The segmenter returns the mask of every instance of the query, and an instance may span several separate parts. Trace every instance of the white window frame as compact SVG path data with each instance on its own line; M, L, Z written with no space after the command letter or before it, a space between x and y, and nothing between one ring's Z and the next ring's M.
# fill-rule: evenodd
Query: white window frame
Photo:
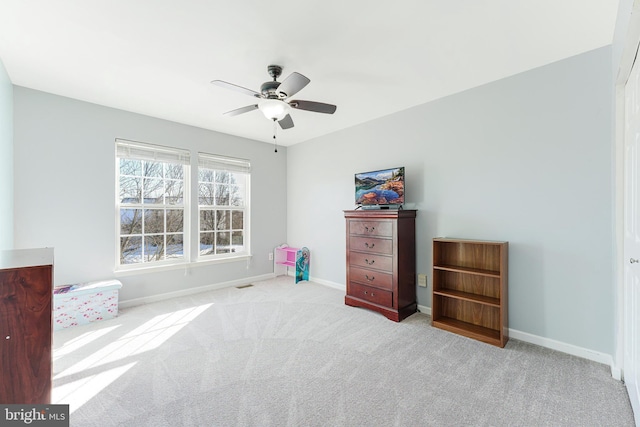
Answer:
M190 224L190 196L191 191L190 180L190 154L188 150L167 147L135 141L116 139L116 230L116 270L129 270L162 266L187 264L190 260L191 237ZM182 230L183 248L183 256L159 260L152 260L130 263L121 263L121 208L128 209L139 209L143 212L148 209L166 210L170 209L183 211L183 226ZM120 158L178 164L183 165L182 194L182 203L167 203L163 193L162 203L145 203L143 194L138 203L122 202L120 192ZM164 228L162 233L145 233L142 229L139 236L150 235L162 235L164 240L169 235L177 234L166 231L166 214ZM162 177L163 184L172 179Z
M197 261L221 260L231 258L251 256L249 227L250 221L250 195L251 169L249 160L227 157L208 153L198 152L198 175L197 195L193 198L198 200L197 227ZM201 186L210 183L215 187L215 183L201 181L201 169L220 172L229 172L243 177L243 183L237 188L243 193L241 197L245 204L240 205L232 205L230 200L229 205L207 204L200 203L200 192ZM210 229L202 230L201 215L203 211L215 212L228 211L231 217L229 221L230 245L233 246L233 234L242 231L243 249L239 251L220 253L202 253L201 246L201 233L212 233L217 238L219 231ZM233 221L233 211L242 211L242 229L234 228ZM223 186L226 184L217 184Z

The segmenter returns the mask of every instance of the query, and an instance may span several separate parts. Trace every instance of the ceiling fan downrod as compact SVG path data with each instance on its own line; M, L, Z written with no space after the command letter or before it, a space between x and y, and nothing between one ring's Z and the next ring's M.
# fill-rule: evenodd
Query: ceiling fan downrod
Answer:
M268 73L273 79L273 81L276 81L278 77L282 74L282 67L278 65L269 65L267 68Z

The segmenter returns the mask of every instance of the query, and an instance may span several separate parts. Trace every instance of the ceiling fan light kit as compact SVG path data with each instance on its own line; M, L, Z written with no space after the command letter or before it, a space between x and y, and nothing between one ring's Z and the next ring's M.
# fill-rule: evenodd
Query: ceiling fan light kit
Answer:
M280 100L274 99L267 99L259 102L258 107L267 119L272 120L276 120L280 121L288 114L291 108L286 102Z
M267 119L277 122L283 130L292 128L294 124L290 114L291 109L295 109L328 114L332 114L337 110L335 105L303 100L286 100L310 83L310 79L295 71L281 82L276 81L282 72L282 67L278 65L268 65L267 70L273 81L269 81L262 84L259 92L221 80L214 80L210 83L215 85L261 99L257 104L246 106L226 112L225 116L234 116L259 109Z

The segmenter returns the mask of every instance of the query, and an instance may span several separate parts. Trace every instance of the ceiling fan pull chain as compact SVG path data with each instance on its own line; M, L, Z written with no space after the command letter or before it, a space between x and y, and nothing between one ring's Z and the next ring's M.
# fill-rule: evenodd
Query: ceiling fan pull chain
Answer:
M275 148L274 152L276 153L278 152L277 147L277 141L276 134L277 130L276 121L278 119L274 118L273 119L273 136L275 147Z

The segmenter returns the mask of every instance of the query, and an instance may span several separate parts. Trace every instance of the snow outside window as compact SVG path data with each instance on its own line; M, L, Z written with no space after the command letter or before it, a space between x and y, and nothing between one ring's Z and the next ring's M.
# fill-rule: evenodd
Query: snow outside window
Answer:
M120 267L183 262L188 261L189 236L185 232L185 223L188 217L188 205L185 191L188 187L189 151L130 141L116 140L117 170L117 193L118 263Z
M198 169L199 255L200 259L211 258L222 258L250 253L249 248L248 230L250 167L248 160L230 158L203 153L198 153Z

